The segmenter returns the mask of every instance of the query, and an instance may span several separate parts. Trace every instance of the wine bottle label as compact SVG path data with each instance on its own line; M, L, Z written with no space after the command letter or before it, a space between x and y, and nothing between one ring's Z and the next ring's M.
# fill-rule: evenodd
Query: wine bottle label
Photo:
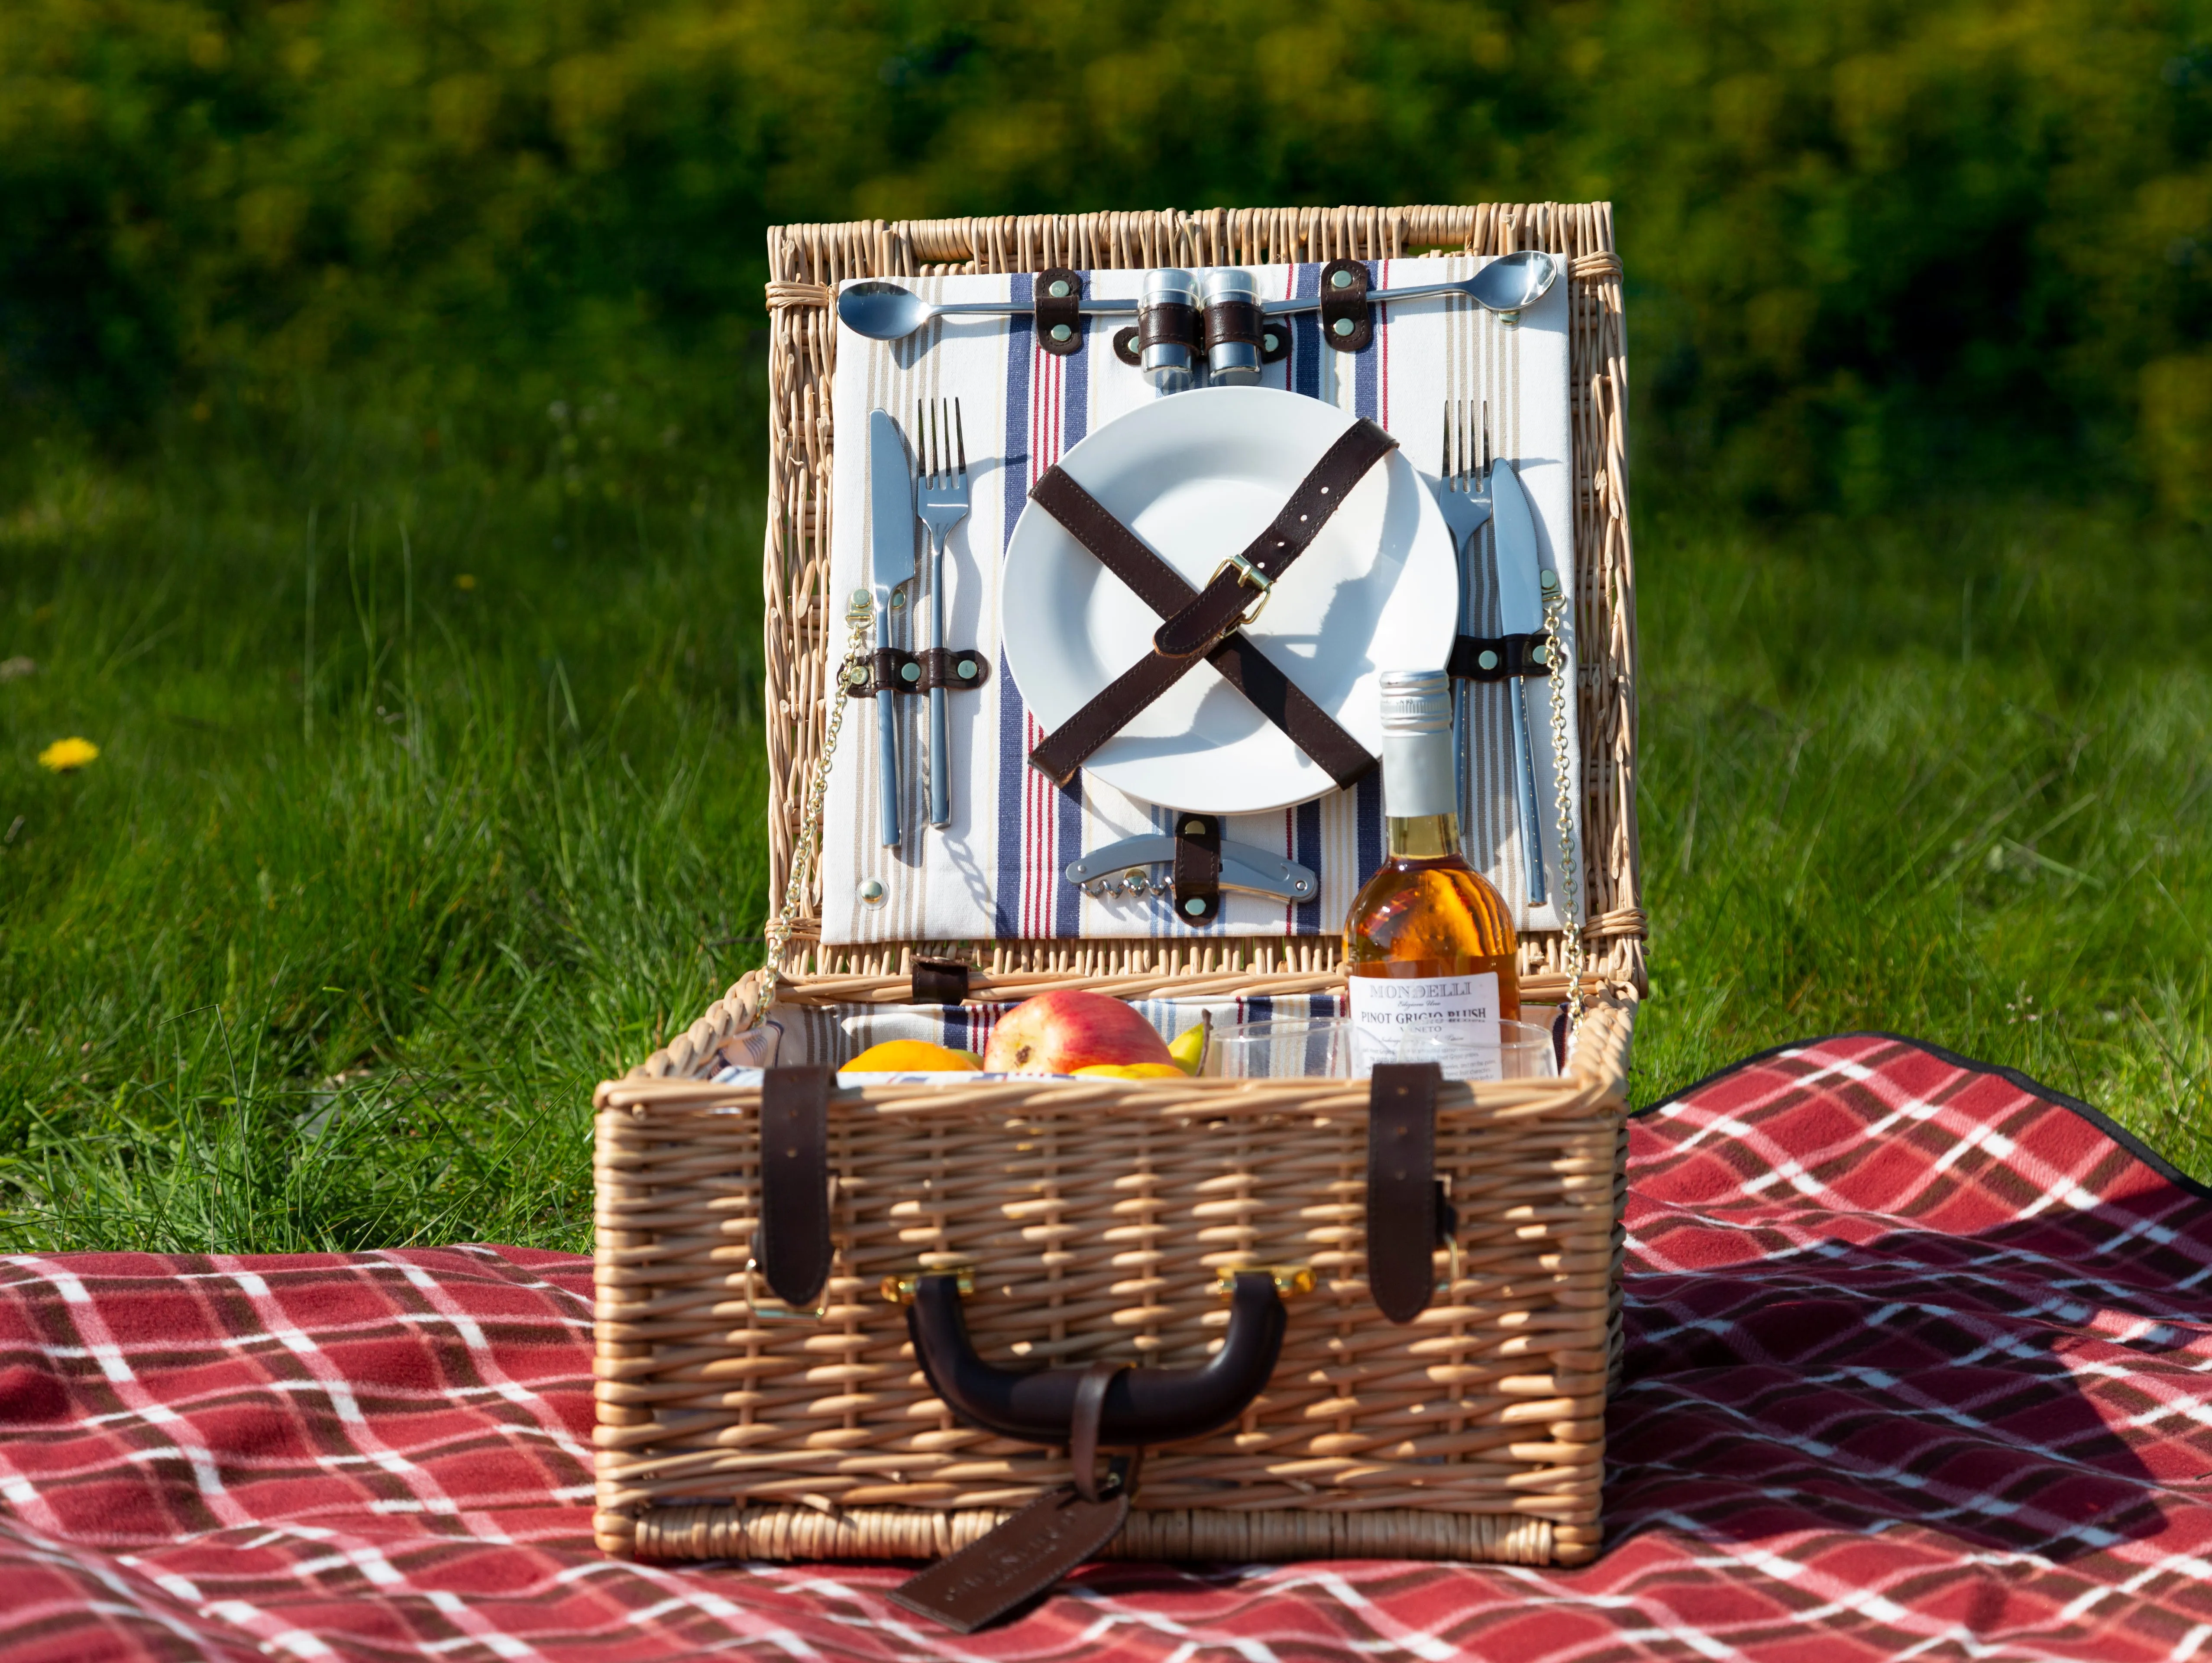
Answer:
M1486 1081L1502 1078L1498 975L1493 971L1470 975L1400 979L1356 974L1347 977L1348 1003L1359 1072L1365 1074L1376 1063L1437 1061L1447 1078Z

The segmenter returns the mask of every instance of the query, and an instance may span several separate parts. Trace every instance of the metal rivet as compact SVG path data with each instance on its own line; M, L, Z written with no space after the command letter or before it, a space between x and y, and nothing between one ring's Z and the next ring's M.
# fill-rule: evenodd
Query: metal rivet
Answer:
M902 680L911 683L918 682L921 668L916 664L909 663L902 666L900 673Z
M957 674L963 679L972 679L978 674L978 666L975 660L969 659L960 659L956 667Z
M1546 646L1541 644L1536 644L1530 647L1528 655L1531 662L1540 665L1547 664L1548 660Z
M1324 485L1319 488L1321 495L1328 495L1330 491L1330 487Z
M1185 824L1183 830L1186 835L1199 835L1203 834L1206 828L1203 821L1192 820Z
M1277 351L1279 345L1279 337L1273 331L1267 331L1263 336L1263 349L1266 352L1272 353Z
M1338 319L1333 326L1334 333L1340 337L1347 337L1355 331L1356 325L1353 319Z
M1558 586L1558 578L1556 571L1547 568L1540 572L1540 580L1541 587L1547 591L1555 590Z
M848 666L845 673L848 684L855 687L866 686L870 678L870 671L866 665L855 664Z
M902 592L895 592L891 596L890 604L892 610L902 610L906 604L905 597Z
M1193 897L1183 902L1183 909L1188 914L1196 915L1203 913L1205 909L1205 901L1198 897Z
M1050 332L1053 339L1059 342L1066 342L1071 338L1073 333L1072 327L1065 323L1053 325Z
M1071 293L1069 282L1063 279L1054 279L1048 287L1048 294L1054 298L1064 298Z
M1499 661L1498 653L1493 651L1485 649L1479 656L1479 666L1486 671L1496 669Z
M1353 281L1351 270L1340 269L1331 275L1332 286L1338 288L1344 288L1351 286Z
M848 604L854 610L866 610L872 607L872 598L870 591L865 588L854 590Z
M870 877L862 883L860 889L860 900L868 904L878 904L884 899L885 887L880 880Z

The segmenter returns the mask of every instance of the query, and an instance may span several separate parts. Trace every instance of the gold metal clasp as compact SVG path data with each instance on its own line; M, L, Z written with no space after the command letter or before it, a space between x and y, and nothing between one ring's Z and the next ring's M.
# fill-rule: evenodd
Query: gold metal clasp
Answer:
M1216 1272L1214 1291L1218 1297L1229 1298L1234 1295L1236 1277L1246 1273L1262 1273L1270 1276L1279 1296L1285 1298L1312 1292L1318 1284L1316 1277L1310 1265L1247 1265L1222 1267Z
M756 1290L760 1273L757 1257L749 1257L744 1272L746 1300L753 1317L764 1321L821 1321L830 1308L829 1278L825 1278L821 1302L816 1308L806 1310L792 1308L771 1295L763 1299Z
M1224 560L1209 577L1207 587L1224 572L1234 568L1237 573L1241 586L1247 586L1257 591L1256 598L1249 604L1240 619L1242 624L1249 625L1260 616L1271 595L1274 581L1240 554L1232 554Z
M959 1296L964 1300L974 1293L975 1266L969 1262L948 1265L920 1267L908 1271L894 1272L883 1278L878 1288L884 1302L903 1307L912 1305L917 1296L919 1281L926 1276L954 1275Z

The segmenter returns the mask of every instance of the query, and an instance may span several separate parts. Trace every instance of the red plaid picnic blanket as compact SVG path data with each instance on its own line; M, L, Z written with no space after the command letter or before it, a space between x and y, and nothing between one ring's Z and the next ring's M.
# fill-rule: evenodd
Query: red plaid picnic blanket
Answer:
M730 1652L793 1659L1187 1657L1221 1651L1258 1662L1344 1656L1536 1660L2001 1658L2172 1659L2212 1654L2212 1211L2207 1195L2087 1108L2015 1075L1886 1035L1853 1035L1779 1049L1726 1071L1633 1123L1627 1377L1612 1410L1607 1551L1577 1571L1358 1561L1272 1567L1089 1566L1036 1612L1003 1630L958 1641L890 1606L893 1566L637 1565L604 1559L590 1544L589 1261L490 1247L280 1259L90 1254L0 1260L0 1663L252 1657L626 1663Z

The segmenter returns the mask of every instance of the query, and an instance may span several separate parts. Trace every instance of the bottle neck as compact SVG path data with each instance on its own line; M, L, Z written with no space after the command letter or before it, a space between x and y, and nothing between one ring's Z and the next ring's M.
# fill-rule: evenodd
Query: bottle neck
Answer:
M1432 859L1462 857L1458 816L1447 813L1386 817L1388 854L1391 859Z

